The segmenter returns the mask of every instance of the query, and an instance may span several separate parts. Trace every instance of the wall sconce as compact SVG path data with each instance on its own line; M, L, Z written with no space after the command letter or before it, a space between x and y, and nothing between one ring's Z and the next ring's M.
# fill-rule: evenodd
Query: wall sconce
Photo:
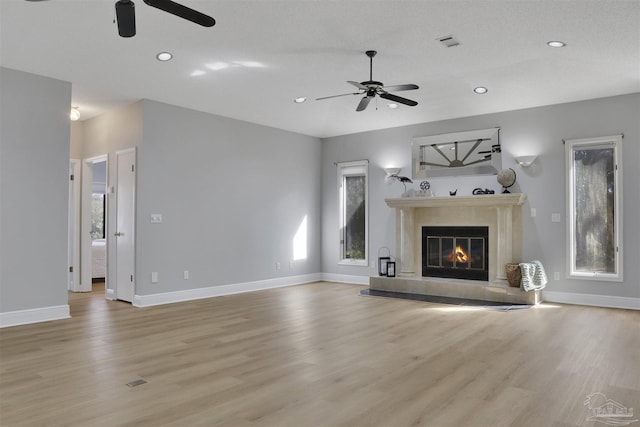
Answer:
M516 162L521 166L524 167L529 167L536 160L537 156L518 156L520 157L515 157Z
M70 116L69 116L71 121L76 121L80 119L80 112L78 107L72 107L70 111Z
M401 170L401 168L384 168L384 170L386 174L385 181L384 179L385 184L389 185L393 183L397 175Z

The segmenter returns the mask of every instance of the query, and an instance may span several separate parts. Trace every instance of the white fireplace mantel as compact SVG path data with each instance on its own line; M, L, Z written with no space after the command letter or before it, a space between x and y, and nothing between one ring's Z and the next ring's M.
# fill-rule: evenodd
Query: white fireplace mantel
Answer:
M479 195L467 196L433 197L409 197L385 199L386 204L390 207L395 208L417 208L440 207L493 207L522 205L526 199L526 195L522 193L510 193L506 194Z
M506 278L504 271L504 265L513 261L514 248L513 243L516 236L516 242L520 242L521 235L520 212L514 216L513 207L523 205L527 195L520 193L467 196L433 197L409 197L385 199L386 204L390 207L396 209L397 227L397 248L399 264L399 276L416 276L416 271L421 272L420 262L415 255L417 251L415 244L419 237L426 214L420 216L421 220L416 225L416 212L436 208L441 212L444 208L445 216L450 215L460 221L469 221L468 225L474 225L477 216L473 211L478 209L491 211L492 222L496 225L492 233L496 239L490 250L491 256L496 258L493 264L493 272L490 264L490 273L493 278L502 280ZM462 212L470 211L468 218L460 217Z

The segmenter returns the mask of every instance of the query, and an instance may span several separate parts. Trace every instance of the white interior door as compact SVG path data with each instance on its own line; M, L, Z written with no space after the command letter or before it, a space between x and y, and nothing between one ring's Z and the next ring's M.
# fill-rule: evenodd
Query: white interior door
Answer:
M79 286L80 258L80 185L81 181L80 160L75 159L71 159L69 167L69 200L68 223L68 263L69 267L68 290L73 291Z
M134 226L135 220L135 171L136 167L135 148L116 152L117 170L116 199L116 221L114 234L116 243L116 299L133 302L135 286L135 230Z

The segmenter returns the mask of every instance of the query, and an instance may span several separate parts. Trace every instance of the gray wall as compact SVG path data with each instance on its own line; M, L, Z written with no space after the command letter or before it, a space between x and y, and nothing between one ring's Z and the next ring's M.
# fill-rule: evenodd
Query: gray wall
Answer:
M138 157L137 244L137 271L136 294L141 295L315 273L320 270L320 201L321 187L320 158L321 144L320 139L150 101L144 101L144 140ZM289 265L293 250L292 240L305 215L308 222L308 258ZM149 220L152 213L163 214L162 224L151 224ZM150 283L152 271L159 272L159 283ZM183 270L190 270L190 280L183 280ZM281 269L276 271L276 262L281 262Z
M71 101L71 87L70 83L0 67L0 313L43 307L67 305L67 238L68 184L70 127L68 117Z
M84 122L80 121L74 121L70 123L70 159L82 159L84 156L83 149L84 151Z
M401 183L385 186L383 167L403 167L401 174L411 176L411 138L416 137L500 126L500 137L503 150L503 168L512 167L517 173L517 183L511 191L526 193L528 198L523 208L523 260L541 259L550 277L555 272L561 272L561 281L551 280L547 287L548 291L632 297L640 297L640 264L637 257L640 252L640 233L636 223L640 215L640 93L614 97L435 122L337 137L323 140L322 158L323 200L322 272L362 276L376 274L375 264L378 248L388 246L395 256L395 212L386 206L384 198L399 197L403 190ZM624 133L623 150L624 283L617 283L566 279L565 169L563 139L584 138L612 135ZM336 174L334 162L370 159L370 262L372 266L368 268L337 265L338 253ZM474 188L479 187L500 190L494 176L439 178L428 179L437 196L448 196L448 191L458 188L458 195L469 195ZM532 168L523 168L516 164L513 156L528 155L539 155ZM560 213L563 219L561 223L551 223L551 213ZM536 208L537 216L533 218L529 215L531 206ZM418 181L411 188L418 188Z
M109 155L109 177L115 177L115 152L132 146L138 148L136 240L136 295L144 295L314 273L320 270L320 160L321 142L315 138L151 101L144 100L83 122L82 158ZM292 257L292 239L305 215L308 223L308 258L289 264ZM151 213L162 213L163 223L150 224ZM110 259L115 259L115 243L108 232ZM151 272L158 272L159 283L151 283ZM115 214L112 209L108 222L114 224ZM189 270L190 278L183 280L183 270ZM116 277L111 264L107 275ZM107 278L108 287L113 289L114 283ZM276 262L280 262L282 268L276 271ZM108 202L113 203L113 195L109 195Z

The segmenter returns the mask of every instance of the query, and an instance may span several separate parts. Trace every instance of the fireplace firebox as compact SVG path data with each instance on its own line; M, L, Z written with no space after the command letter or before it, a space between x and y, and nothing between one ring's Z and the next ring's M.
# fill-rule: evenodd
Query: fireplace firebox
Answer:
M482 226L427 226L422 228L422 277L438 277L488 281L489 266L489 256L488 243L489 238L488 227Z

